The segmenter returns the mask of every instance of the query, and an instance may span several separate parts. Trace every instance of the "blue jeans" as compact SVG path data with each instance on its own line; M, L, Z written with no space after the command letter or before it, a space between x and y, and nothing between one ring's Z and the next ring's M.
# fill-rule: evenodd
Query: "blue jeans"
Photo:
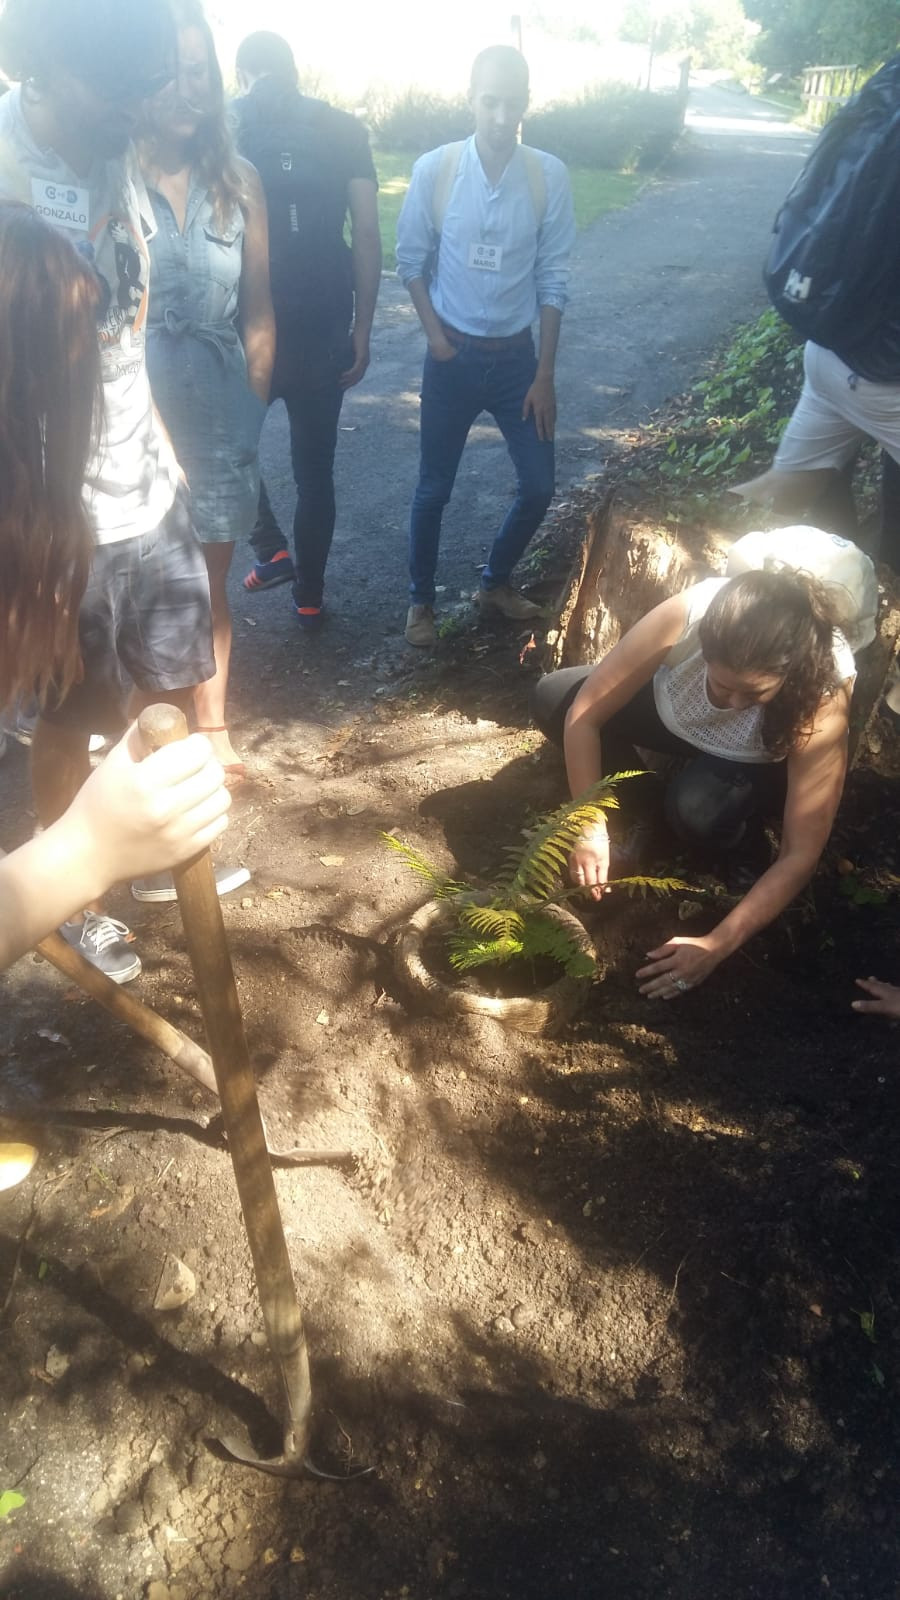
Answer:
M517 477L517 495L493 544L481 581L486 589L508 583L513 568L546 514L555 486L554 442L539 440L533 417L522 420L523 401L536 373L536 359L532 342L497 352L466 344L450 361L440 362L426 354L422 390L420 437L420 475L411 510L409 548L412 602L433 605L442 513L450 498L462 453L471 427L483 410L491 414L503 434Z

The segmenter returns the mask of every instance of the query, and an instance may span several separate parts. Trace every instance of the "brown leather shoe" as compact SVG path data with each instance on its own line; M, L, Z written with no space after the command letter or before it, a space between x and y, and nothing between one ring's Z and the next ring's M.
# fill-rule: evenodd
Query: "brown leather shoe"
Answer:
M425 604L412 604L408 609L405 633L406 642L418 648L428 648L434 646L436 639L436 633L433 607Z
M510 620L519 621L531 621L543 614L543 608L527 599L512 587L506 584L490 588L480 587L474 599L483 615L499 614Z

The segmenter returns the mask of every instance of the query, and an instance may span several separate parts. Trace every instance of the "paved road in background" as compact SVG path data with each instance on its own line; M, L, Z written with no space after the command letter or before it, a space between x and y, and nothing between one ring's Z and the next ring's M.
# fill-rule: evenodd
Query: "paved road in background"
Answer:
M773 216L810 146L810 136L781 119L775 109L743 95L705 87L692 92L685 142L664 173L649 182L629 208L606 217L579 235L559 360L558 492L601 470L609 439L647 418L667 397L684 389L728 330L764 309L760 273ZM416 318L396 277L386 272L374 332L372 365L362 385L349 394L343 412L338 457L338 527L329 570L328 603L335 610L334 635L384 633L402 625L406 602L405 529L417 468L418 397L423 345ZM449 602L474 585L476 564L488 545L512 484L505 449L488 419L474 429L445 520L440 577ZM264 471L286 528L292 504L284 410L279 404L269 416L263 443ZM262 619L277 632L292 626L283 588L252 601L236 596L236 609ZM241 549L234 564L236 581L248 567Z

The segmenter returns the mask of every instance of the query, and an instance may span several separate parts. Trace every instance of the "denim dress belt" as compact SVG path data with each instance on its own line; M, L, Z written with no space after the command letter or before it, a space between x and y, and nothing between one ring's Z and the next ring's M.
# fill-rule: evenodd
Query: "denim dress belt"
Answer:
M229 356L234 350L242 348L239 336L232 321L205 324L191 318L180 316L170 308L166 309L163 325L166 332L177 338L188 336L195 338L213 348L222 361L227 366Z

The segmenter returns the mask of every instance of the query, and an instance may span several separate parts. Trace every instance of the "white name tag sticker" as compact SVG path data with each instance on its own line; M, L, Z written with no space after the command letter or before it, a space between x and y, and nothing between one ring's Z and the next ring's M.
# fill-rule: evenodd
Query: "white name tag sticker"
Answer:
M33 209L46 221L58 227L86 233L90 226L90 191L84 187L33 178L31 182Z
M481 243L470 243L468 253L468 264L470 268L490 272L499 272L501 268L503 247Z

